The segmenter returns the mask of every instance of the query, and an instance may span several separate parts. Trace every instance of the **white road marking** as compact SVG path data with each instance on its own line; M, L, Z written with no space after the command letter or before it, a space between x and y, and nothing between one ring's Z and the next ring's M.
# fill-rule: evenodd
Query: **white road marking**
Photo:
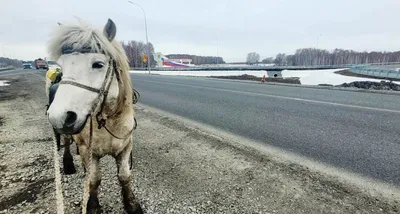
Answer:
M289 97L277 95L268 94L253 92L248 92L235 90L210 87L199 86L186 84L176 83L158 81L146 80L140 79L140 81L147 82L158 83L170 85L184 86L187 87L197 88L213 90L229 92L236 93L251 95L255 95L259 96L276 98L290 100L305 102L321 104L336 106L346 107L351 108L355 108L368 110L384 112L396 113L400 113L400 110L394 110L390 109L378 108L362 106L347 104L331 102L322 101L306 99L293 97Z

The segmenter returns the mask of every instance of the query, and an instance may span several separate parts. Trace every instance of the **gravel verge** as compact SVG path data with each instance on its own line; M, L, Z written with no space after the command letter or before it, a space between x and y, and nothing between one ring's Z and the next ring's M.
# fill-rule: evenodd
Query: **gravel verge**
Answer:
M139 105L136 109L138 128L134 133L133 188L146 213L366 213L399 213L398 198L389 198L369 194L365 191L349 184L343 183L303 166L281 162L269 155L243 147L239 147L222 137L211 134L204 130L192 127L183 122L157 112L151 111ZM52 133L44 114L45 97L43 76L38 75L25 75L1 78L11 81L11 86L0 87L0 195L0 213L55 213L55 193L52 148ZM123 213L120 191L117 178L115 161L108 157L101 160L102 181L99 191L99 199L105 213ZM72 146L77 173L73 175L62 175L65 213L79 213L82 195L83 173L79 157Z
M44 87L32 87L32 84L38 83L38 80L31 81L32 75L21 75L17 77L7 78L11 85L0 87L0 196L0 213L51 213L51 204L55 204L53 185L54 175L51 148L52 150L52 136L48 131L47 121L45 120L43 104L41 101L42 96L36 96L44 92Z

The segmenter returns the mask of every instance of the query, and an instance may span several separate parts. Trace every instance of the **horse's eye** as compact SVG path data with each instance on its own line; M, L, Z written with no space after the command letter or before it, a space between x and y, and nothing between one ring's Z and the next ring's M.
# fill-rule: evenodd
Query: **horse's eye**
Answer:
M103 68L104 67L104 63L102 62L95 62L94 64L93 62L92 68L97 69Z

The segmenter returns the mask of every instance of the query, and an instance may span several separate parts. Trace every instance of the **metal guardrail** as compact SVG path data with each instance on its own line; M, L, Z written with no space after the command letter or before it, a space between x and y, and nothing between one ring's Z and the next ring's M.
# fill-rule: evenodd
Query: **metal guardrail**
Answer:
M14 66L10 66L8 67L0 67L0 71L4 71L16 69L15 68Z
M363 66L361 67L353 67L349 70L353 73L355 73L368 76L379 77L383 78L390 79L400 80L400 70L379 69L377 68L367 68L367 66Z

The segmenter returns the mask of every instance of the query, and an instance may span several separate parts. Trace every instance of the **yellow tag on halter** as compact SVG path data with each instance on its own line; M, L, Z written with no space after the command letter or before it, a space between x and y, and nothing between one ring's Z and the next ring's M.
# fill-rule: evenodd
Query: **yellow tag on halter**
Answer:
M53 82L55 80L59 73L56 69L49 69L46 74L46 77L52 81Z

